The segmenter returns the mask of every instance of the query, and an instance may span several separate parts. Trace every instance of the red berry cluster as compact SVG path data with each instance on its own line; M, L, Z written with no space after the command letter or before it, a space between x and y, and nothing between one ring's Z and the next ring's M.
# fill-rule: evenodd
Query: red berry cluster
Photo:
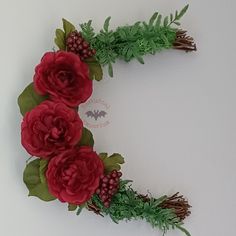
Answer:
M95 49L91 49L89 44L82 36L80 32L74 31L70 33L67 38L66 41L67 50L70 52L72 52L80 56L81 60L83 60L92 56L95 55L96 52Z
M122 175L122 173L115 170L112 171L112 172L106 175L102 175L100 178L100 185L96 192L106 208L108 208L110 205L113 195L115 195L117 192L119 188L119 184L120 178Z

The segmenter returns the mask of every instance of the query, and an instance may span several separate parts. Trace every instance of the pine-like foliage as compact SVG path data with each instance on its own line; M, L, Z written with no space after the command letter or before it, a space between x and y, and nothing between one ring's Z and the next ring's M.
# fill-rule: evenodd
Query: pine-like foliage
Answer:
M150 198L150 201L146 202L133 190L129 184L127 184L131 181L126 181L122 180L120 184L119 192L113 197L111 204L109 208L105 208L99 197L96 195L94 195L91 201L94 204L100 209L100 213L104 214L109 215L114 222L117 223L122 220L129 220L140 219L145 220L149 223L155 228L160 229L164 233L168 230L177 228L184 232L188 236L190 236L189 232L181 226L183 224L179 218L177 217L172 209L163 208L160 206L167 198L167 196L164 196L157 199L153 198Z
M92 48L97 50L96 57L100 64L104 65L108 65L108 71L110 76L113 76L112 64L115 63L116 59L121 59L128 62L135 57L140 63L144 64L143 56L147 54L154 54L162 50L171 48L176 38L177 29L171 26L174 24L178 26L180 25L179 20L184 15L188 8L187 4L180 12L176 11L175 15L171 14L163 19L162 15L156 12L153 15L148 22L138 22L132 25L130 25L119 27L114 31L109 29L109 24L111 17L109 17L105 20L103 28L97 35L95 32L91 20L88 22L80 25L83 37L89 42Z

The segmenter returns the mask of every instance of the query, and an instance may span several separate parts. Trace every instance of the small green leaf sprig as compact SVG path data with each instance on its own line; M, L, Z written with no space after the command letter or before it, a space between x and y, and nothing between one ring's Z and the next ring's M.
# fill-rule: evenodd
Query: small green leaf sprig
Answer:
M148 22L136 22L136 24L119 27L114 31L109 29L109 25L111 17L106 18L103 28L97 35L92 25L92 21L90 20L86 23L80 25L81 27L83 37L90 43L91 47L96 50L96 58L101 65L108 65L108 72L111 77L113 77L113 68L112 64L118 59L121 59L127 62L135 58L142 64L144 64L143 56L147 54L154 54L164 49L171 49L176 38L176 33L178 29L171 26L174 25L179 26L180 24L179 20L181 19L188 9L189 5L186 5L180 12L176 11L175 15L171 14L163 19L162 15L157 12L155 12Z

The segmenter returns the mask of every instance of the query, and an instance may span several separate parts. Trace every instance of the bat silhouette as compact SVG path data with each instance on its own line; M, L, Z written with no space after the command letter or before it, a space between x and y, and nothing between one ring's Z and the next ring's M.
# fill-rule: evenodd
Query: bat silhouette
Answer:
M94 118L97 122L98 118L105 117L105 115L108 113L102 110L100 110L102 111L96 110L90 111L92 110L86 112L87 117L89 117Z

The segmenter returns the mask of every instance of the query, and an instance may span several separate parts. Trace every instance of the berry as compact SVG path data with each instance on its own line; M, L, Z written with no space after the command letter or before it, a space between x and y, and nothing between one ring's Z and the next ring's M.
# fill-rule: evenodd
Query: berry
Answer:
M100 182L99 187L96 191L96 192L103 203L105 207L109 207L112 200L112 197L117 193L119 186L120 178L122 175L122 173L115 170L112 171L112 172L106 175L102 175L100 178Z
M90 48L90 44L83 38L80 32L74 31L67 36L66 43L67 51L72 52L76 54L80 57L81 60L85 60L86 58L91 57L96 54L96 50Z
M84 55L88 53L88 50L87 49L83 49L82 52Z
M83 47L86 48L90 47L89 46L89 44L88 43L84 41L83 43Z
M107 200L107 196L106 195L102 195L101 199L103 202Z
M108 190L108 188L103 188L103 189L106 193Z
M82 43L82 38L81 37L77 39L76 43L79 45Z
M83 46L81 45L79 45L78 48L79 52L81 50L83 50Z
M103 177L105 178L102 178L103 183L107 183L109 181L107 177Z
M118 177L117 176L117 171L115 169L113 172L112 170L111 176L114 178Z
M73 39L72 38L68 38L67 40L67 44L71 44L73 41Z
M118 172L118 176L119 178L123 175L122 174L121 172Z

